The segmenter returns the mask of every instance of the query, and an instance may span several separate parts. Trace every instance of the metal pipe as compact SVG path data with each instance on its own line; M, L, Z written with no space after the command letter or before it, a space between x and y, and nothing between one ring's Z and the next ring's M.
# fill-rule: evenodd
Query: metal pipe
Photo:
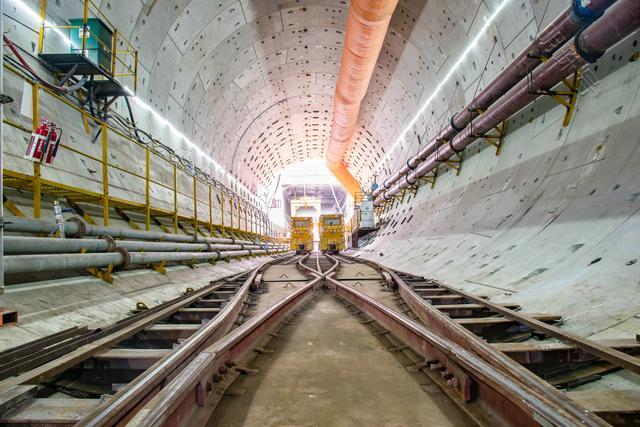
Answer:
M343 161L345 153L351 142L356 128L361 102L365 95L387 32L390 20L398 0L352 0L349 9L346 32L339 74L334 97L333 118L332 128L326 156L326 163L328 168L351 195L360 191L360 185L347 168Z
M439 148L401 181L397 182L393 187L375 199L376 206L398 194L401 190L416 183L419 178L427 174L477 140L479 135L486 133L541 96L541 92L551 89L567 76L580 67L590 62L594 62L609 48L640 27L640 3L636 0L620 0L606 12L606 14L585 30L577 35L573 42L567 43L557 53L537 69L530 79L522 80L495 104L484 113L472 121L472 125L468 127L454 137L447 143Z
M406 164L383 182L381 186L373 192L374 197L379 196L385 189L389 189L404 176L412 171L444 142L448 141L505 94L509 90L526 77L530 72L541 64L544 58L548 58L580 30L590 25L604 13L617 0L592 0L588 5L584 5L578 0L573 0L572 5L560 15L540 33L538 37L512 61L489 85L458 113L452 117L449 123L431 140L419 150L417 154L407 160Z
M266 250L242 250L238 251L200 252L141 252L127 253L123 251L103 253L61 254L15 255L4 256L5 274L30 273L36 273L54 271L77 270L89 268L103 268L111 266L115 267L126 265L148 264L164 262L192 262L217 260L243 256L268 254Z
M106 227L89 224L76 216L65 221L64 226L65 236L79 238L86 236L109 236L119 239L150 240L184 243L190 243L199 242L217 244L256 244L252 241L222 238L203 237L190 235L176 234L110 227ZM40 234L49 234L55 231L56 227L55 223L51 221L27 218L16 218L9 219L5 227L5 231Z
M29 254L44 253L48 254L57 253L71 253L83 251L92 253L99 252L107 252L111 248L108 239L66 239L39 237L5 236L5 254Z
M264 250L282 249L283 245L242 245L220 244L193 243L154 242L144 241L114 240L109 238L99 239L64 239L41 237L19 236L5 236L5 253L10 254L62 253L85 252L105 252L112 251L116 248L122 248L132 252L138 251L157 252L201 252L243 250L247 249L254 250L266 249Z
M53 271L78 270L95 267L100 268L107 267L111 265L116 266L122 265L124 261L123 253L115 252L109 253L73 254L15 255L4 256L5 268L5 274L28 273L33 273Z
M164 252L145 252L129 253L130 264L149 264L163 262L191 262L199 261L201 262L242 256L267 254L265 250L257 250L255 251L245 250L239 251L203 252L180 253Z

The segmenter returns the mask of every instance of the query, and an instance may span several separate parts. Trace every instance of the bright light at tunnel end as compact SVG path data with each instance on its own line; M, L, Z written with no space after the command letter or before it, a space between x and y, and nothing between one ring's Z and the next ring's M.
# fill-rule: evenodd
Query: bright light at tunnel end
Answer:
M431 94L425 101L413 117L409 123L400 134L392 146L374 168L374 172L380 172L383 168L385 163L391 159L391 155L403 142L406 135L412 130L427 108L451 78L468 56L476 47L481 38L485 35L489 28L504 9L512 0L504 0L488 18L484 16L484 23L482 27L468 45L463 52L436 87Z

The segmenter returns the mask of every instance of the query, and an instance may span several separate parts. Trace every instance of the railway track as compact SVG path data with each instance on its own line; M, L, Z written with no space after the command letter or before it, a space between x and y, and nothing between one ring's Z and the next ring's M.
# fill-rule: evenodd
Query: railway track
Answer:
M334 294L394 354L402 355L407 371L424 375L478 425L520 425L597 426L638 422L638 403L606 402L607 396L621 398L613 392L606 392L596 406L592 395L558 391L593 378L588 374L626 368L634 372L640 345L632 341L594 342L571 336L552 324L560 321L559 316L522 314L514 304L500 304L456 290L438 282L387 269L380 265L351 258L313 253L262 266L241 276L186 295L169 305L148 310L148 316L137 315L113 333L125 338L103 342L100 337L58 358L0 383L0 423L42 425L48 423L90 425L205 425L229 388L243 375L260 374L250 366L259 355L272 352L266 345L296 320L297 312L317 295ZM252 313L249 289L266 290L271 285L269 305ZM154 331L161 326L166 330L193 328L188 338L174 333L167 341ZM186 309L212 309L206 324L195 314L207 311ZM552 336L562 341L550 344L534 340ZM165 319L162 323L150 322L149 317ZM85 332L67 332L73 336L84 336ZM65 412L67 419L51 417ZM272 266L271 279L264 279ZM73 396L78 389L87 394ZM68 395L56 401L60 393ZM50 418L36 417L46 413Z
M284 258L262 264L256 269L216 281L198 290L187 288L183 296L150 309L144 306L137 306L135 314L106 328L90 330L85 327L76 327L4 352L0 356L0 425L72 425L84 418L93 420L89 424L99 425L101 421L98 414L104 415L100 405L112 396L122 404L108 414L104 426L117 422L134 408L204 348L244 321L255 290L259 287L259 273L270 265L289 261Z
M407 368L427 373L480 425L607 425L606 421L565 396L535 376L522 378L495 362L474 352L473 345L462 345L425 327L425 323L413 320L384 305L356 289L355 282L346 284L333 278L340 264L356 262L342 258L327 257L322 264L317 253L315 258L307 257L299 262L300 268L317 278L295 292L258 318L254 318L213 345L155 397L135 419L135 425L185 425L206 419L221 397L219 387L226 388L232 383L224 381L225 369L243 364L245 358L261 337L283 318L275 316L310 293L322 282L352 309L354 314L362 316L362 323L373 326L377 335L393 337L392 351L408 352L416 364ZM472 334L476 343L484 342L462 325L438 311L449 327L457 331L467 330L461 337L468 341ZM404 283L394 272L382 271L392 279L388 283L393 287ZM502 329L501 322L490 321L490 329L496 337ZM419 286L410 288L405 282L406 290L416 297ZM461 300L463 310L477 310ZM385 278L385 274L379 274L378 280ZM502 354L493 348L495 355Z
M367 261L366 263L390 279L387 283L394 290L400 311L460 345L475 352L501 371L520 379L529 386L556 399L569 411L587 410L595 413L609 423L620 425L640 423L640 393L636 390L621 390L595 389L587 391L570 391L575 387L600 379L605 374L625 369L633 375L640 373L640 342L632 339L623 339L595 341L576 336L561 329L555 325L561 323L561 317L555 315L522 313L518 304L501 304L490 301L484 296L473 295L446 285L438 281L388 269L376 263ZM353 263L358 261L341 256L341 261ZM576 401L579 405L567 404L566 397Z

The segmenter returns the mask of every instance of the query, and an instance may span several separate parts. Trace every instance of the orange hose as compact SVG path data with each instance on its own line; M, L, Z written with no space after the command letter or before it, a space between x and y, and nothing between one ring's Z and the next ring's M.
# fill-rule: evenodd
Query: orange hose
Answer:
M365 95L377 61L378 56L383 44L392 14L397 4L397 0L352 0L349 11L345 41L340 70L334 97L334 106L332 128L326 156L326 162L327 166L349 193L353 195L360 190L360 185L356 179L349 171L343 161L345 152L350 145L356 128L361 102Z

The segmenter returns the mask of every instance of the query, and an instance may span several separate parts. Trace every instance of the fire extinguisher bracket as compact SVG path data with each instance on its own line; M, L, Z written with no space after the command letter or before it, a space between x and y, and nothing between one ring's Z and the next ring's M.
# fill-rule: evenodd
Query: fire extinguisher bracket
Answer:
M41 163L48 166L52 165L57 155L61 137L62 129L49 120L42 118L38 128L32 132L24 157L25 158L34 162Z

